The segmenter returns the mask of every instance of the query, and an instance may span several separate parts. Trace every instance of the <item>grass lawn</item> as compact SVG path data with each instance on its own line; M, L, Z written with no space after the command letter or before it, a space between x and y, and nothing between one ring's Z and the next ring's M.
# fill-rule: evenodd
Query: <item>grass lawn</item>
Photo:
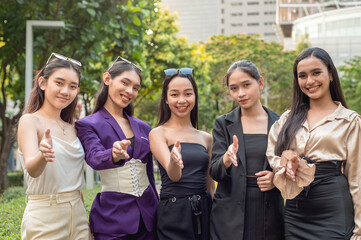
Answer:
M26 192L26 188L22 187L9 187L0 198L0 240L14 240L21 239L21 223L24 210L26 206L25 200ZM94 189L83 189L85 207L88 215L94 198L101 188L100 185L96 185Z

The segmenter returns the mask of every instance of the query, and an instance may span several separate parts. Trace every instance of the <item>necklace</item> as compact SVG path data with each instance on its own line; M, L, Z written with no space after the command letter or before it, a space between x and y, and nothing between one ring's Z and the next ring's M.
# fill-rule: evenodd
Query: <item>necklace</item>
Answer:
M63 135L66 135L65 128L65 124L63 127L58 121L57 119L56 122L57 124L62 130Z

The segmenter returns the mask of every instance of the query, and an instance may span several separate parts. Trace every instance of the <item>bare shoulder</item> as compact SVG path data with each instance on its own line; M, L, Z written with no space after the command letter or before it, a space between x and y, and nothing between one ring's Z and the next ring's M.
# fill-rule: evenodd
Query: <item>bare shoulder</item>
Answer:
M17 132L19 146L20 148L20 143L26 141L39 141L36 139L40 139L41 137L44 133L44 131L42 127L42 121L36 115L32 114L25 114L19 119L18 130L18 134Z
M19 128L26 128L31 127L29 128L34 128L34 125L37 129L41 121L35 114L28 113L23 115L22 115L19 120Z
M156 138L157 139L164 138L164 132L165 130L163 126L159 126L157 127L152 129L149 134L149 138L150 142L151 140Z
M200 130L198 130L198 131L202 137L203 141L207 144L207 149L211 147L213 143L213 139L212 135L207 132Z

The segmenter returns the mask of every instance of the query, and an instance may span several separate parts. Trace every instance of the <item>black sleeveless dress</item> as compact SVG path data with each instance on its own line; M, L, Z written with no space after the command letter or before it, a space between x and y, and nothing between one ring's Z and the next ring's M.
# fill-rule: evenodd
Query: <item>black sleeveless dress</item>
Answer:
M244 239L249 240L254 239L261 240L265 239L264 216L265 209L264 208L264 193L260 191L260 189L257 183L257 177L255 177L255 173L265 170L264 169L265 154L267 146L267 134L244 134L245 147L246 151L246 162L247 178L246 201L244 227Z
M164 168L158 164L160 170L162 185L161 183L160 200L157 212L157 235L160 240L166 239L179 240L196 240L200 239L203 240L209 239L209 223L211 206L212 200L206 188L206 178L209 162L209 156L207 150L203 145L196 143L181 143L181 153L184 166L181 179L177 182L170 180ZM173 144L168 148L172 151Z

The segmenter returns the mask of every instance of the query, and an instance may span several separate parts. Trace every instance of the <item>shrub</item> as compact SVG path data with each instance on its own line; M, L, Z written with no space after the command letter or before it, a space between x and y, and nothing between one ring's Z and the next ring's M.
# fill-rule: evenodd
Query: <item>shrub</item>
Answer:
M25 201L26 193L26 187L9 187L0 197L0 239L10 239L8 240L17 239L21 239L21 224L23 215L26 205ZM100 185L95 185L94 189L83 189L84 201L86 210L88 215L93 201L96 195L101 189Z
M8 176L9 184L10 187L17 186L23 186L23 182L24 176L23 172L19 171L14 171L12 172L8 172Z

